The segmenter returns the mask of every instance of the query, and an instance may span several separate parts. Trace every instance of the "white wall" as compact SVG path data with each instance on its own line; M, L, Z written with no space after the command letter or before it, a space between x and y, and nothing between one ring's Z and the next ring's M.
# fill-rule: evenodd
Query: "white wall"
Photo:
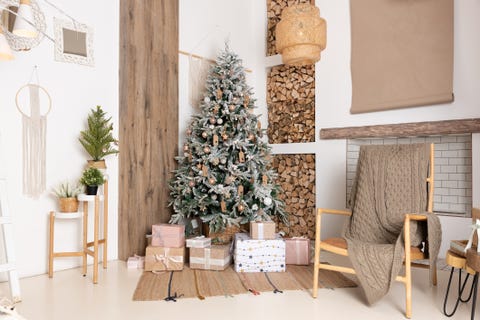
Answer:
M257 56L259 42L252 40L252 35L259 31L254 29L255 21L255 13L252 9L254 0L179 0L179 49L184 51L214 60L225 47L225 41L228 41L230 49L239 55L243 62L243 66L254 71L247 74L247 81L250 86L255 86L258 69L263 74L263 57ZM199 109L190 106L188 99L188 87L189 83L188 66L188 57L180 53L179 61L179 148L183 146L185 132L192 114L198 113Z
M274 153L310 153L314 151L316 155L317 206L322 207L341 208L345 207L346 155L346 140L319 140L319 130L323 128L440 120L480 117L479 103L480 99L480 39L476 34L480 27L480 21L476 18L480 10L480 2L473 0L455 1L455 32L454 86L455 102L448 104L353 115L349 113L351 97L350 56L350 21L348 0L317 0L316 4L320 9L321 15L327 22L327 48L322 54L321 61L316 64L316 143L273 145ZM469 220L464 218L441 217L444 231L442 255L452 239L461 239L467 237ZM480 172L477 163L480 150L477 135L473 136L473 206L480 206L480 198L476 191L480 181ZM340 230L341 222L333 222L336 228L328 227L326 222L322 224L323 236L332 236ZM256 43L263 43L265 38L265 28L254 33ZM260 1L254 4L257 11L262 12L264 16L257 18L266 21L265 5ZM259 84L255 89L258 96L264 96L265 85ZM258 56L265 56L264 51L257 51ZM269 59L264 66L271 65ZM261 113L267 113L265 106ZM262 26L257 20L257 26ZM339 220L334 217L329 220Z
M118 1L96 1L92 0L78 1L59 0L54 3L76 19L94 27L95 68L53 61L53 43L46 39L37 47L25 52L15 52L15 61L0 61L0 134L2 142L0 149L1 166L6 173L8 188L9 207L14 219L16 256L20 276L27 276L45 273L47 269L48 239L48 212L57 208L56 200L50 193L52 186L66 179L74 180L79 178L88 157L77 140L79 133L85 126L85 121L89 110L97 105L101 105L114 120L114 135L118 138L118 99L119 5ZM22 128L21 117L15 106L14 98L18 89L28 82L34 65L38 66L40 85L46 88L51 96L53 104L47 120L47 136L46 175L47 190L37 201L22 195ZM109 259L117 259L117 238L118 160L116 156L111 156L106 159L110 178L109 242L108 255ZM80 248L81 238L81 225L79 221L59 221L56 226L56 249L72 251ZM72 267L81 264L80 259L74 258L55 259L56 270ZM40 1L46 16L47 33L52 35L52 15L61 16L53 9Z

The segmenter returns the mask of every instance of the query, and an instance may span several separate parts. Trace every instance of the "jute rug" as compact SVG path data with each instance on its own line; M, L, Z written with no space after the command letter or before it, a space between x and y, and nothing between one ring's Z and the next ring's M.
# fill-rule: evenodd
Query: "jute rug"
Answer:
M183 271L164 272L160 273L144 272L139 281L133 296L133 301L172 300L179 298L191 298L196 297L200 299L213 296L223 296L227 297L239 294L250 293L257 295L261 292L282 292L288 290L312 290L313 266L303 266L287 265L287 272L269 273L236 273L231 266L224 271L195 270L185 267ZM319 270L319 288L336 288L355 287L356 283L337 272L325 270Z

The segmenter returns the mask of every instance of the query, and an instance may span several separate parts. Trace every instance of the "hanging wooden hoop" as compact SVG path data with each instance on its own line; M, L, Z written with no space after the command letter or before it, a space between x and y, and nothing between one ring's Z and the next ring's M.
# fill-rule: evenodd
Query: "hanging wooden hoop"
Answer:
M46 116L50 113L51 109L52 101L50 96L46 89L39 85L30 83L23 86L17 91L15 99L17 110L23 115L27 117L29 116L24 112L22 110L19 104L19 95L20 93L24 88L32 86L37 87L42 91L45 93L48 98L48 109L44 116Z

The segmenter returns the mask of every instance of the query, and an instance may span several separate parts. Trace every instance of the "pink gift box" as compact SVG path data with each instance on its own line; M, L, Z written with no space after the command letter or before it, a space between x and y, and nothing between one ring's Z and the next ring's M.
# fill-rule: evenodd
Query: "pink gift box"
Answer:
M185 246L185 225L169 224L157 224L152 226L152 237L151 244L152 246L174 248L179 248Z
M127 268L130 269L144 269L145 257L136 255L133 256L128 258L127 263Z
M310 240L306 238L299 238L294 237L294 238L285 238L286 252L286 264L301 265L306 265L310 264Z

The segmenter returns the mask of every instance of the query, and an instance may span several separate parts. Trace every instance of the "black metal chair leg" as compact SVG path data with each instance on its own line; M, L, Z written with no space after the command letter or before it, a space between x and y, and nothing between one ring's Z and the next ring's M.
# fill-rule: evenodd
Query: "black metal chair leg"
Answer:
M477 295L478 283L479 272L476 272L474 278L472 286L474 286L473 298L472 302L471 319L472 320L474 320L475 316L475 311Z
M469 277L468 273L462 284L461 273L462 275L462 269L459 269L458 288L458 295L453 309L451 313L447 313L447 305L450 287L451 287L451 283L455 267L452 267L451 270L448 283L445 297L444 301L443 310L445 316L450 317L454 315L457 309L460 302L467 302L471 299L473 290L474 288L474 282L472 282L472 286L469 294L467 299L462 299L462 295L464 291Z

